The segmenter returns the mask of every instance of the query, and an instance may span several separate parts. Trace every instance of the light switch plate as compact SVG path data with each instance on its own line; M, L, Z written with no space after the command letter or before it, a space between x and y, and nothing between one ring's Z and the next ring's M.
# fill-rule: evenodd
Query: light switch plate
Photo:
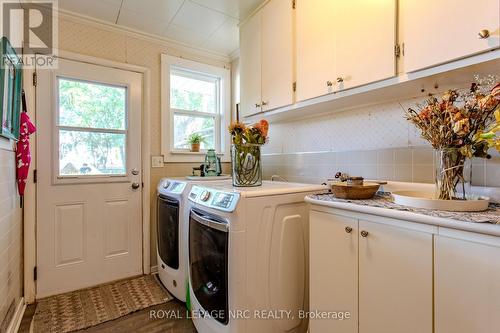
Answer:
M152 167L155 168L160 168L164 166L163 156L159 155L161 156L152 156Z

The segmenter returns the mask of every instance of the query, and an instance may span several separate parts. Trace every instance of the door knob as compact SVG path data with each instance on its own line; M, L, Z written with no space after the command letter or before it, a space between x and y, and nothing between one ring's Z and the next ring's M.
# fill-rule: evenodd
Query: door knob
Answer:
M257 103L255 104L255 108L257 108L261 107L261 104Z
M347 233L351 233L353 229L352 228L347 226L348 227L345 227L346 234Z
M268 102L266 102L262 101L262 106L264 106L268 105Z
M140 186L140 184L135 182L133 183L132 183L131 187L133 187L131 188L135 190L138 189Z
M360 233L362 237L366 238L367 237L369 233L368 232L363 230L364 231L360 231L362 232Z
M332 87L333 86L333 82L331 81L327 81L326 84L328 87Z
M485 29L481 30L478 34L479 38L481 39L485 39L489 37L490 35L490 34L489 30Z
M339 77L335 80L339 83L341 83L345 80L344 79L343 77Z

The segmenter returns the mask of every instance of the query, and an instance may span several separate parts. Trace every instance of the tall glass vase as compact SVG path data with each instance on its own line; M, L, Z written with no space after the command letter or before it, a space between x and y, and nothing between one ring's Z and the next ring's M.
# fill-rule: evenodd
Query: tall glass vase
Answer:
M233 185L239 187L247 187L262 186L262 173L260 144L242 144L240 145L234 144L231 149L232 167L232 173Z
M461 154L458 148L444 148L436 150L436 165L436 197L443 200L465 200L470 196L471 182L471 175L472 169L471 164L471 160Z

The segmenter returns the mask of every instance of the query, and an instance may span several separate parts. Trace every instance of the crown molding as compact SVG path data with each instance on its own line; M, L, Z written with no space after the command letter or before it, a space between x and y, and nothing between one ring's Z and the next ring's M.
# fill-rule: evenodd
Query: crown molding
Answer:
M77 13L65 10L59 8L55 15L60 18L74 22L99 28L111 32L126 34L131 37L169 47L185 53L210 59L216 61L227 63L231 63L231 57L229 55L204 48L197 47L165 37L151 34L131 28L121 26Z
M239 48L230 53L229 57L231 62L239 58L240 56L240 50Z

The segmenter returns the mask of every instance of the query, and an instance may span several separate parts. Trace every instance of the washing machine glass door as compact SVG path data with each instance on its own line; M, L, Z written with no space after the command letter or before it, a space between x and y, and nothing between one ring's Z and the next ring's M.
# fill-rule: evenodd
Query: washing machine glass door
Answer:
M190 214L189 237L189 259L191 283L191 287L197 300L203 309L209 313L216 320L225 325L228 323L228 254L228 221L205 213L197 210L191 210Z
M179 269L179 201L175 199L161 195L158 198L158 218L157 229L158 253L162 261L168 266L173 269Z

